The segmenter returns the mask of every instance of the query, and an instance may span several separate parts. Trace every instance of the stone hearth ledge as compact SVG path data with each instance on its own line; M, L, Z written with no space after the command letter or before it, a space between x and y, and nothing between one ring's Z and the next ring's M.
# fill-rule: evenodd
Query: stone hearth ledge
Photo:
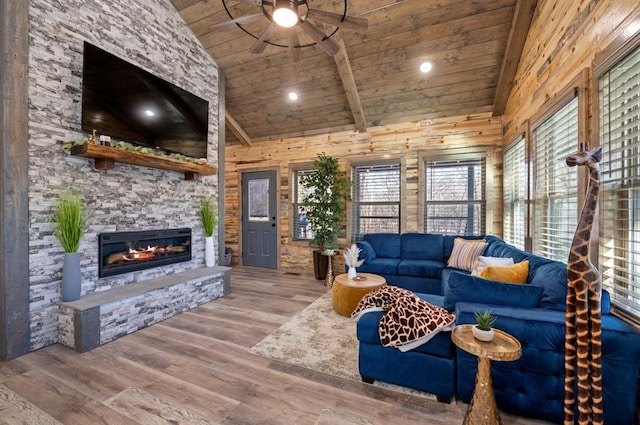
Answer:
M172 274L87 295L76 301L59 303L59 343L81 352L85 352L118 338L228 294L230 289L230 267L217 266L209 268L200 268Z

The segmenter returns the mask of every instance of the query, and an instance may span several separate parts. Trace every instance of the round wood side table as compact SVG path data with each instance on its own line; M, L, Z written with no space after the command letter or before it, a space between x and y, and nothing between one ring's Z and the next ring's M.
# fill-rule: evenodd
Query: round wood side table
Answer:
M516 338L501 330L494 329L494 341L486 342L480 341L473 337L472 332L473 325L461 325L454 328L451 335L453 341L456 346L478 358L478 364L475 385L472 399L463 422L464 425L499 425L501 421L493 392L490 361L514 361L521 357L521 344Z
M382 286L386 285L386 281L384 277L369 273L358 273L357 276L365 277L365 280L359 281L349 279L347 274L346 273L335 276L332 289L332 304L336 312L344 316L350 317L360 301L366 294Z

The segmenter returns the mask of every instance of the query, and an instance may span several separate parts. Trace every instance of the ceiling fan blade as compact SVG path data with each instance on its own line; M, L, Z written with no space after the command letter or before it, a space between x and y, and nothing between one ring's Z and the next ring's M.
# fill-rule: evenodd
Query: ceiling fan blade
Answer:
M250 53L261 53L266 49L267 43L277 30L279 28L277 24L271 22L268 27L264 30L256 42L252 46L249 50Z
M243 3L252 4L258 6L262 6L262 0L237 0Z
M328 54L332 56L336 55L340 49L339 45L334 41L326 37L317 27L305 20L300 25L305 32Z
M256 14L246 15L235 19L223 22L213 25L208 29L211 31L228 31L237 28L238 23L241 25L250 23L255 21L263 17L263 13L258 13Z
M343 21L343 15L341 14L315 9L309 9L308 11L307 18L314 19L321 22L337 26L344 29L352 30L358 32L365 32L368 28L368 19L350 16L345 16Z
M297 34L297 30L295 27L287 30L286 32L288 43L288 52L290 59L294 62L298 62L300 58L299 55L299 49L294 46L299 46L299 42Z

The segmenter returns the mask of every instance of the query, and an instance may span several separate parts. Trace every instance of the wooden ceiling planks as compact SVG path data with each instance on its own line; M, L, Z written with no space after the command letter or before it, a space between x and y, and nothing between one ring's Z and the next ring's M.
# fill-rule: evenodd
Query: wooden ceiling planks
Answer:
M440 0L436 2L419 0L348 0L348 14L368 19L369 30L363 34L340 29L336 41L345 45L333 59L316 46L295 49L300 59L292 64L286 48L268 45L262 54L250 54L249 50L268 23L266 17L245 26L255 37L248 35L238 28L223 32L210 31L211 26L229 20L220 0L172 0L173 4L225 74L226 80L226 109L234 119L234 131L250 142L349 129L366 131L367 126L458 115L492 112L495 103L507 96L512 84L511 68L518 62L536 0ZM261 12L260 8L237 0L226 0L234 17ZM310 8L342 12L343 0L309 0ZM431 74L423 75L416 69L427 58L435 66ZM242 143L240 139L228 128L227 143ZM289 101L285 95L293 89L300 95L297 103ZM274 40L286 44L286 34L281 31ZM320 29L329 32L336 28L317 24ZM304 42L305 33L299 32L300 41Z

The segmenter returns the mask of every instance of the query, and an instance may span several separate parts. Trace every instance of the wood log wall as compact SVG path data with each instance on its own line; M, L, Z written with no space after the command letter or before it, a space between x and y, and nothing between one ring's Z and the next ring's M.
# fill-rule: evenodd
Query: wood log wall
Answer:
M419 175L419 163L422 158L450 152L487 151L488 195L487 233L502 235L502 149L501 118L491 117L489 113L480 115L453 117L370 128L368 134L349 131L304 137L257 142L251 146L233 145L226 146L225 190L226 218L225 244L233 250L232 264L239 264L241 249L241 193L240 184L242 172L272 169L277 170L280 182L278 191L279 237L279 268L284 271L312 274L311 259L311 249L307 242L292 241L290 237L291 197L290 183L292 166L310 164L320 152L340 159L342 167L346 170L355 164L397 160L401 163L402 205L401 218L402 232L419 232L423 230L419 212L421 179ZM334 268L339 273L343 266L338 260ZM340 247L345 247L351 241L339 240Z
M505 109L504 119L505 127L505 142L509 143L518 134L526 131L526 121L544 112L546 105L552 103L579 75L584 69L588 69L587 86L590 96L592 72L591 68L594 57L613 43L630 39L640 28L640 3L636 0L588 0L577 2L562 0L538 0L536 10L525 45L515 79L515 83ZM598 114L593 109L592 99L589 95L588 118ZM588 140L593 140L594 125L588 122L587 134Z

